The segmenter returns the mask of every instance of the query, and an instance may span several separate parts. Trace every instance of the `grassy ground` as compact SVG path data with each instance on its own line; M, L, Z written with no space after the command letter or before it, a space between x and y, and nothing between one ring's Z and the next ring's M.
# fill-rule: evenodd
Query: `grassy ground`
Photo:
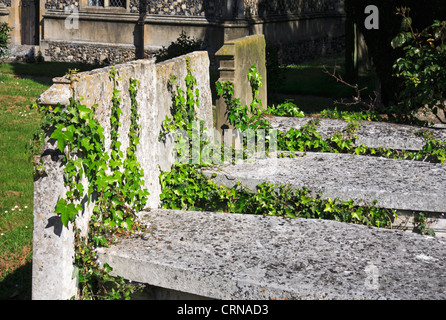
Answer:
M44 64L0 64L0 299L16 298L21 299L30 299L30 294L33 217L32 213L33 203L33 184L32 167L25 152L27 143L38 126L40 121L39 114L29 108L33 101L51 85L51 78L64 75L69 68L77 68L88 69L88 67L59 63L46 63Z

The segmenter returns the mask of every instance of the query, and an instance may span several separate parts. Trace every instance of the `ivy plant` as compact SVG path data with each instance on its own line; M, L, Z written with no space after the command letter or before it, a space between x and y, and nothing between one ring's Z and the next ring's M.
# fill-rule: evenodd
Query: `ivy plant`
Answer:
M3 22L1 22L0 25L0 59L6 55L7 54L8 46L8 42L10 38L9 34L12 30L12 29L7 23Z
M276 105L268 106L266 112L267 114L271 114L277 116L294 117L298 117L302 118L305 117L305 113L298 108L292 101L288 100L284 101L286 102Z
M412 114L417 111L420 107L427 106L437 117L442 123L444 120L440 115L440 111L446 111L446 21L435 20L431 25L419 32L412 29L412 20L409 15L410 9L406 8L398 9L398 14L402 16L402 30L392 41L393 48L401 51L401 55L394 63L393 68L395 76L402 80L402 88L400 96L401 101L400 106L405 113Z
M294 218L298 217L305 218L327 219L373 226L391 228L393 222L397 215L395 210L379 207L376 201L366 205L358 205L355 200L343 201L337 199L323 198L319 195L313 196L309 189L294 190L287 186L273 185L267 183L259 185L255 193L249 192L240 182L233 188L217 185L212 178L205 176L202 172L202 164L187 164L174 165L171 171L161 173L160 178L162 189L161 199L163 208L170 208L186 210L216 211L253 214L274 215ZM413 152L380 148L372 148L362 145L355 145L356 133L361 125L359 121L370 120L361 116L346 114L348 125L344 131L336 133L324 140L317 131L318 119L310 121L299 129L293 129L278 135L279 150L356 153L362 155L381 156L402 159L410 159L445 163L445 157L444 143L433 139L431 135L423 131L418 132L426 139L426 145L421 151ZM250 106L243 106L239 99L233 98L233 85L229 82L217 83L217 91L225 100L228 106L228 119L235 128L244 129L271 128L268 122L261 113L257 114L250 114Z
M375 202L369 206L357 206L353 200L347 201L341 201L337 199L324 199L319 196L313 197L308 189L294 190L290 187L266 183L259 185L254 193L249 190L239 183L234 187L230 188L217 185L212 178L204 175L202 171L205 164L177 163L167 172L162 172L160 176L162 208L182 210L213 211L281 216L293 218L300 217L307 218L330 219L341 221L381 227L389 227L396 216L396 211L377 207ZM229 82L217 83L217 90L224 98L228 106L228 120L235 128L243 130L263 128L268 130L272 128L257 107L261 105L257 100L258 88L261 84L261 77L257 76L255 65L250 69L249 80L254 87L253 92L254 102L250 106L242 105L239 99L233 98L233 84ZM307 151L317 149L334 151L333 145L344 144L343 148L351 148L352 142L342 137L333 138L332 141L324 141L316 129L317 120L306 125L300 130L292 131L279 139L279 146L286 150L300 150ZM183 119L181 115L174 113L172 119L167 119L169 124L174 124L177 119ZM173 101L181 100L182 91L177 91ZM353 134L358 125L352 124L348 129L349 133ZM192 82L186 85L188 91L193 91ZM178 111L182 108L173 108Z
M41 106L40 110L43 114L41 126L34 139L42 139L42 133L48 132L51 139L57 140L57 146L65 164L64 179L66 194L58 200L55 210L66 228L71 223L76 233L76 245L75 268L78 277L80 297L84 299L129 299L131 294L142 287L127 283L123 278L109 276L112 269L108 264L101 265L96 256L96 248L110 245L119 236L142 235L145 228L136 215L146 204L149 193L144 187L144 171L137 160L136 153L140 133L138 107L136 98L139 85L138 80L130 79L129 90L131 104L130 127L128 138L129 145L124 158L119 139L118 129L121 125L120 118L122 114L121 105L121 93L117 86L121 80L116 69L112 67L110 75L113 87L112 106L110 121L111 146L108 153L104 145L104 130L95 117L96 106L88 107L81 103L82 99L70 99L70 104L66 106L49 107ZM76 217L84 210L83 203L87 204L94 203L93 214L90 220L87 238L82 238L76 226ZM71 72L68 77L75 82L75 72Z

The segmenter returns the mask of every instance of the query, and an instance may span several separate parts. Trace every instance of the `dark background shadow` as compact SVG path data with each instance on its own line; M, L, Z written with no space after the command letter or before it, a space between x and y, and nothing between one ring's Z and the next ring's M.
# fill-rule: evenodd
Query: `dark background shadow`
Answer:
M4 280L0 282L0 300L31 300L32 294L32 262L30 261L25 264L17 269L13 272L6 276Z

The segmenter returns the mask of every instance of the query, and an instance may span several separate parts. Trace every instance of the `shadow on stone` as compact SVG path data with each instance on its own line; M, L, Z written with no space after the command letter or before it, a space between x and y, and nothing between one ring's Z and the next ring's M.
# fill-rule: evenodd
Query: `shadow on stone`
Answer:
M48 219L48 223L45 228L47 229L53 227L54 227L54 234L55 234L60 237L62 233L62 231L63 225L60 217L58 216L53 216Z

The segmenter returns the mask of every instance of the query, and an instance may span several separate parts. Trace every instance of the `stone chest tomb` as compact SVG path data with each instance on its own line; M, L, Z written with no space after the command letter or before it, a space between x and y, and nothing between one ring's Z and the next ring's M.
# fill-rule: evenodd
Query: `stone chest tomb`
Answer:
M148 205L139 215L141 219L153 227L147 239L125 239L107 248L98 249L98 259L111 265L114 274L129 280L145 283L151 291L151 298L171 298L175 297L225 299L440 299L446 297L446 278L444 273L446 252L445 240L396 230L381 229L332 221L206 212L159 210L159 180L160 166L168 167L166 149L158 139L162 121L170 113L171 97L167 84L172 74L183 79L187 70L186 59L189 59L200 91L200 105L198 116L208 127L213 128L209 70L210 60L207 52L195 52L191 54L157 64L149 60L140 60L115 66L121 77L123 123L119 135L124 138L129 128L129 106L128 85L130 77L140 81L141 86L137 96L141 128L141 143L137 152L138 159L144 169L146 186L150 193ZM41 157L47 173L35 181L34 200L33 299L69 299L77 296L76 275L73 268L74 246L74 233L71 227L65 229L54 209L58 198L64 195L63 166L55 141L47 139ZM217 170L216 182L224 184L240 179L253 186L263 179L278 181L284 177L292 179L294 174L314 164L314 171L308 171L307 183L317 177L317 168L329 168L331 164L336 166L336 176L327 174L323 176L327 185L337 183L353 194L356 189L364 192L363 196L375 197L374 183L381 183L369 174L369 188L359 189L352 181L357 181L355 164L361 164L366 173L378 168L394 172L386 186L390 188L406 184L407 200L413 195L423 196L415 183L412 176L405 174L407 166L404 162L329 154L308 154L295 159L285 158L275 162L276 167L272 167L266 158L261 165L255 161L244 166L228 166L226 172ZM109 67L78 74L78 80L72 83L64 79L56 79L54 85L39 98L42 105L67 104L68 98L74 93L76 98L82 96L86 105L97 104L96 115L104 130L106 148L110 143L109 121L112 90ZM438 201L426 202L436 210L444 206L445 179L431 180L438 188ZM83 214L77 217L76 223L84 233L92 211L86 205ZM425 164L425 170L435 171L438 177L445 177L445 167ZM342 181L342 175L349 175L349 180ZM326 192L334 192L337 188L327 188ZM392 178L400 183L392 186ZM388 206L395 205L390 197ZM286 125L277 121L274 126Z

